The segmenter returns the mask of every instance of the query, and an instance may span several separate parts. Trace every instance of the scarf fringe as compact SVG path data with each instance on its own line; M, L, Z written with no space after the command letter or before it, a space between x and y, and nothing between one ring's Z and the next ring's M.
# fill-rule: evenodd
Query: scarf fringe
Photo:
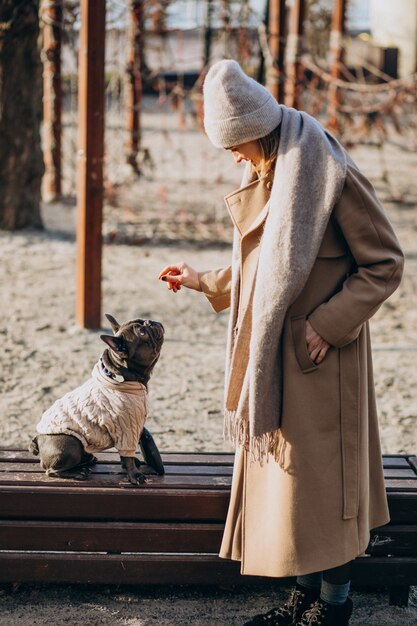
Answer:
M286 443L280 428L257 436L250 436L248 420L242 417L237 418L237 411L231 411L226 409L225 413L223 434L224 438L229 440L234 448L240 446L249 452L250 458L250 462L259 462L262 467L264 460L268 462L269 454L283 468L284 462Z

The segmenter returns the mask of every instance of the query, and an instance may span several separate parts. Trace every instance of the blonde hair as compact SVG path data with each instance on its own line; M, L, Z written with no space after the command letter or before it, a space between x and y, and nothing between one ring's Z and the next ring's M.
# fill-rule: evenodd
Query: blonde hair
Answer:
M263 157L260 163L257 167L258 174L262 177L274 170L278 151L280 136L280 125L267 135L258 139L258 142L262 152Z

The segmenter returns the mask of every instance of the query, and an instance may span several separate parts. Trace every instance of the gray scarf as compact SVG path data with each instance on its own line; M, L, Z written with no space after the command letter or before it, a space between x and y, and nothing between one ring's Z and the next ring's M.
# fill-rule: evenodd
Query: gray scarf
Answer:
M236 342L233 331L237 318L239 299L239 236L235 230L233 249L231 308L227 348L225 416L225 432L234 444L243 445L250 450L252 459L262 461L271 453L278 460L281 439L280 432L282 405L282 360L281 339L286 313L305 285L314 263L334 206L340 198L346 178L347 156L341 145L321 127L317 121L306 113L282 106L281 132L269 209L260 248L258 267L251 306L246 313ZM233 350L239 350L239 359L234 359L235 366L231 369Z

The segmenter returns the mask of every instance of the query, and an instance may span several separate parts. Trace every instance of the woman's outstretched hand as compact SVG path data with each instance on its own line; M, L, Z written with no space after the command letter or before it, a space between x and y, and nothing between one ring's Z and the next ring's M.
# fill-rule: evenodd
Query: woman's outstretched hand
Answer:
M185 263L184 262L173 265L166 266L160 273L158 277L161 280L165 281L168 285L168 289L172 290L175 293L181 289L181 286L200 291L200 285L198 276L198 272Z
M318 364L322 362L330 346L313 328L308 320L306 322L306 339L307 347L310 359L315 363Z

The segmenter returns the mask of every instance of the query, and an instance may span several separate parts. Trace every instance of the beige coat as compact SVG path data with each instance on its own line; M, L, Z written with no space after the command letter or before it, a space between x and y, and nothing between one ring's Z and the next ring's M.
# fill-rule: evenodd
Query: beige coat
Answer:
M284 438L283 464L276 463L272 457L261 467L259 463L251 463L245 449L237 448L236 453L230 504L220 556L241 561L241 574L279 577L300 575L342 565L363 553L368 545L370 529L387 523L389 519L383 475L372 369L372 361L368 320L399 284L403 265L402 252L391 226L368 180L350 163L343 193L334 209L315 263L303 291L288 310L283 332L283 360L284 396L281 432ZM239 305L239 320L243 319L244 308L251 305L251 288L256 276L259 245L268 208L270 180L255 180L225 198L233 221L241 235L241 287ZM217 312L230 306L231 267L200 274L200 286ZM307 317L315 330L332 345L323 362L318 366L309 359L305 337L305 322ZM238 340L231 360L239 359Z

